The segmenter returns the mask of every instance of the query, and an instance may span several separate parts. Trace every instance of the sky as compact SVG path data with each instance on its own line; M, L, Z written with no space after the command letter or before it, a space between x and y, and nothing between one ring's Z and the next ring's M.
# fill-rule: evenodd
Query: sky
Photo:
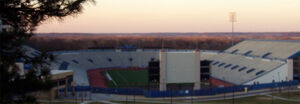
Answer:
M236 12L237 20L235 24L235 32L300 32L300 0L96 0L96 4L85 4L84 12L76 16L71 16L66 18L62 21L60 21L53 19L46 21L39 26L36 32L41 33L51 33L55 32L60 33L138 33L161 32L231 32L231 24L229 20L229 12Z

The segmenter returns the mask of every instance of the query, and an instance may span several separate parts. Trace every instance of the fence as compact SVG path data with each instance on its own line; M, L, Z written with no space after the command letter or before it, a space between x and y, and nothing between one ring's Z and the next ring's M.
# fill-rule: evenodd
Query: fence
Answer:
M91 87L89 86L75 86L75 90L76 92L83 91L91 91ZM72 91L72 87L70 86L69 85L67 89L70 93ZM65 89L61 89L58 91L63 92L64 92Z
M143 89L126 88L125 88L91 88L91 91L95 93L100 93L113 94L117 94L132 95L143 95L144 93Z
M197 90L170 90L166 91L150 90L146 90L134 88L98 88L87 86L77 86L75 87L75 91L90 91L94 93L99 93L114 94L133 95L142 95L146 97L169 97L188 96L196 96L213 95L225 93L238 92L244 91L246 87L248 90L248 91L264 89L269 88L275 88L282 87L295 86L299 84L299 82L295 80L294 81L282 82L271 83L254 85L243 85L230 87L218 88L205 89ZM71 88L68 88L68 91L71 91ZM64 91L64 89L59 90L62 91Z
M269 88L285 87L290 86L294 86L298 85L298 81L290 81L288 82L270 83L265 84L253 85L243 85L230 87L218 88L207 89L195 90L187 90L171 91L173 90L165 91L144 91L144 96L147 97L164 97L181 96L196 96L213 95L225 93L238 92L244 91L246 87L248 90L248 91L264 89Z

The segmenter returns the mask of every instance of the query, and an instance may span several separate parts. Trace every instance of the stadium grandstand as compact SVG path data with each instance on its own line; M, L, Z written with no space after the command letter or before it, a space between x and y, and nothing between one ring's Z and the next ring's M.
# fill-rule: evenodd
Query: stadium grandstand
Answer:
M91 70L102 70L113 69L111 70L118 69L125 69L123 70L129 69L136 68L140 69L147 68L150 61L157 61L158 59L159 49L152 49L134 50L136 51L125 49L105 49L103 50L89 50L71 51L67 51L51 52L57 57L57 61L53 63L51 65L53 69L66 70L74 70L75 79L76 83L81 85L82 86L89 86L92 79L90 81L88 75L87 71ZM193 51L191 50L179 50L172 49L168 51Z
M300 69L299 65L300 61L299 62L300 52L300 41L273 40L245 40L224 51L216 53L210 57L205 59L212 61L211 66L211 77L225 81L235 85L254 84L276 82L285 81L289 81L294 79L298 79Z
M138 49L129 45L118 49L95 49L85 50L63 51L56 51L51 53L58 59L50 65L52 70L74 70L74 80L77 86L88 86L98 88L146 88L150 89L148 85L155 86L151 89L162 90L160 91L168 90L173 88L178 89L186 89L193 90L204 89L208 87L226 87L244 85L257 85L267 83L281 82L286 81L299 80L300 70L300 41L276 40L244 40L233 46L223 51L195 50L171 49ZM28 53L28 55L34 56L40 52L31 49Z

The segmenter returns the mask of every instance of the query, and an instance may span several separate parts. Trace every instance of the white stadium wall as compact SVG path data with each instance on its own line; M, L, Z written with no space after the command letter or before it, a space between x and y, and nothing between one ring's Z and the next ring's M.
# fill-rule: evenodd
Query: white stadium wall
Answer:
M169 83L194 83L195 81L195 73L194 75L195 69L195 58L194 53L186 52L181 53L177 52L169 52L171 53L167 53L167 60L166 69L167 67L166 74L166 82Z
M160 90L166 90L166 84L171 83L191 83L200 84L200 56L200 52L196 51L192 52L160 52ZM195 86L194 89L200 89L200 85L199 86Z
M245 83L244 85L250 85L255 83L253 82L266 83L272 83L274 79L275 83L276 82L286 81L288 77L288 64L286 63L284 64L283 64L279 67L268 73L262 76L250 81Z
M286 69L288 70L287 73L288 78L286 79L289 81L293 80L294 72L294 66L293 62L294 64L293 59L287 59L288 68Z
M160 91L162 91L167 90L166 83L166 68L167 70L166 65L166 61L167 57L166 56L166 52L163 50L162 50L159 55L160 67L160 77L159 75L160 81L160 86L159 84L160 89L159 87Z

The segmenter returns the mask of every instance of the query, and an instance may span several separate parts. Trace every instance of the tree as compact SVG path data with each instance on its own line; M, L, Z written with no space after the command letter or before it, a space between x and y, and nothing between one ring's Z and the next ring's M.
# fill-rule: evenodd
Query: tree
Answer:
M49 69L50 62L54 60L54 57L46 52L42 52L39 56L34 57L30 57L25 55L26 51L22 46L33 36L33 32L39 24L40 25L43 21L53 18L59 19L61 20L65 17L78 14L82 12L84 3L90 2L94 3L94 0L0 0L0 19L2 22L2 24L8 25L13 28L9 31L4 31L0 32L1 49L0 54L0 104L25 103L36 103L36 98L27 94L31 92L43 90L49 90L53 86ZM24 75L19 74L19 68L15 63L21 60L25 64L30 64L32 65L31 69Z

